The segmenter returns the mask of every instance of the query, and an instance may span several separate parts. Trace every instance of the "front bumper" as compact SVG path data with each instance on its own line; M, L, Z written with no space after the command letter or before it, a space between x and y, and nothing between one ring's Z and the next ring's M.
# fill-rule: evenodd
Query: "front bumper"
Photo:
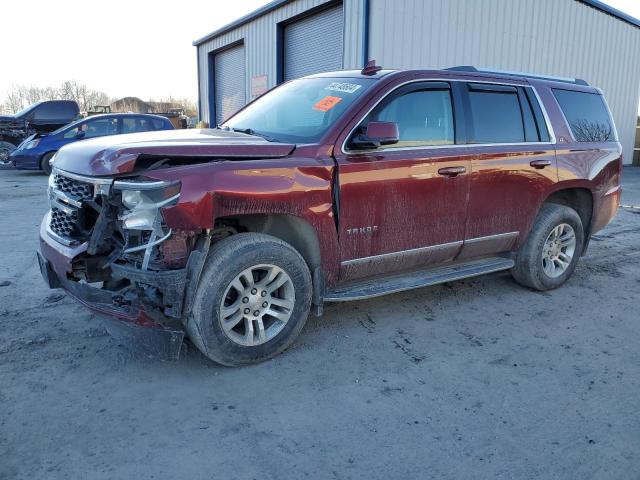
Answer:
M62 245L51 238L47 231L47 216L41 224L40 235L40 250L37 255L41 273L49 288L61 288L78 301L97 314L107 319L105 326L111 335L125 345L154 357L171 360L178 359L185 333L180 322L176 319L170 318L155 309L147 308L143 303L131 304L123 304L115 293L74 279L71 274L74 259L86 251L87 247L86 243L74 247ZM160 276L160 282L173 282L177 293L182 293L186 279L186 271L173 271L171 280ZM147 273L149 284L158 283L157 275ZM136 281L145 280L144 275L139 273Z
M23 170L40 170L40 155L28 155L14 151L9 157L9 161L16 169Z

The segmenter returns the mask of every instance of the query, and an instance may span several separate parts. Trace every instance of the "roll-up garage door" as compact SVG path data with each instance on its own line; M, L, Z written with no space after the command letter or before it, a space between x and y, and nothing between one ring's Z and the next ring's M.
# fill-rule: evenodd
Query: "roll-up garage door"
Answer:
M216 124L220 124L238 110L245 105L246 101L245 96L246 89L245 68L245 57L243 44L215 53L214 66L215 113L216 120Z
M342 4L312 15L285 26L284 33L284 79L289 80L320 72L338 70L343 68L343 31L344 21Z

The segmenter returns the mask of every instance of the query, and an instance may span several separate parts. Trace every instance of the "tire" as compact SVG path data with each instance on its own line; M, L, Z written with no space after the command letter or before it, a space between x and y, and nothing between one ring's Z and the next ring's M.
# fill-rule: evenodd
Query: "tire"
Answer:
M55 152L50 152L43 155L43 156L40 162L40 167L43 172L48 175L50 175L52 171L52 168L50 164L50 159L54 156Z
M582 251L585 239L583 225L580 217L575 210L567 206L549 203L542 206L527 240L516 255L515 266L511 271L513 277L520 284L535 290L543 291L556 288L564 284L573 273ZM572 233L574 238L573 243L571 239Z
M11 164L9 156L12 151L16 149L16 146L9 142L4 141L0 141L0 165L7 166Z
M312 298L312 282L310 272L304 259L292 246L277 238L268 235L255 233L239 233L214 244L209 254L202 272L186 327L189 337L205 356L218 363L228 366L248 365L264 361L273 357L285 350L301 332L307 320ZM274 288L281 282L285 282L273 292L266 290Z

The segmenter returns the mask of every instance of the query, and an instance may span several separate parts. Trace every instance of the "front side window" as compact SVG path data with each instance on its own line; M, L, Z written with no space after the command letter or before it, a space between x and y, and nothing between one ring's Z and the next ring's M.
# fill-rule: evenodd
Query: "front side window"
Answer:
M304 78L289 82L261 96L223 124L222 128L244 131L265 136L268 140L302 143L312 143L320 140L332 124L336 122L347 110L375 81L374 79L350 78Z
M613 123L601 95L593 93L556 89L552 90L562 110L576 141L581 142L597 142L616 141L615 131L613 127Z
M379 147L380 149L389 148L447 145L455 143L453 114L451 93L448 87L444 88L420 88L405 93L401 93L380 105L365 121L365 125L370 121L392 122L397 123L399 132L399 142L391 145Z

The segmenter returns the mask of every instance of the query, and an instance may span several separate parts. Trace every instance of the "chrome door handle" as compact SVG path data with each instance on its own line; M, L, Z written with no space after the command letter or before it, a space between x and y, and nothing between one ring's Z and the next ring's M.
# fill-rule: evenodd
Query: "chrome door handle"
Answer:
M530 166L534 167L537 169L542 169L546 167L547 166L551 165L551 160L545 159L541 160L534 160L530 162Z
M466 168L463 166L454 166L452 167L447 167L441 168L438 170L438 174L441 175L445 176L454 177L460 174L464 174L466 172Z

